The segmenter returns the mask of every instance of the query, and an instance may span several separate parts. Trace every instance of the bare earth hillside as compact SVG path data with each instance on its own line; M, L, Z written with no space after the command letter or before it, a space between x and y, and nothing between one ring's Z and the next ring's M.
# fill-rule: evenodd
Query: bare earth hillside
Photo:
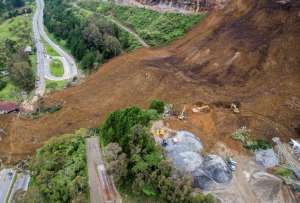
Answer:
M211 106L212 110L207 116L190 117L190 123L173 122L174 128L187 128L200 136L206 146L213 146L214 140L223 140L229 147L236 148L236 143L229 138L233 131L241 126L247 126L252 129L255 136L270 138L274 136L279 136L285 139L296 136L295 127L300 121L300 1L292 0L288 3L282 4L274 0L235 0L230 2L224 10L212 12L205 21L189 32L186 36L165 48L151 49L143 48L129 54L124 54L115 58L104 65L94 74L89 77L80 85L50 95L45 98L47 104L64 101L64 107L59 111L35 120L26 119L15 116L7 118L1 118L0 126L6 130L7 134L0 143L0 156L17 159L32 153L44 142L51 137L74 131L79 128L96 127L105 119L109 112L126 106L137 105L146 108L150 100L158 98L173 104L179 108L200 102ZM240 114L234 114L227 106L234 101L240 103Z

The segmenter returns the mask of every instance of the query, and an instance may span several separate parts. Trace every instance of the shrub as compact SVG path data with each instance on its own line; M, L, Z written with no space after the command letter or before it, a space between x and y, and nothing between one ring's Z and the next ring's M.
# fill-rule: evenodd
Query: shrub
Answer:
M264 149L264 150L267 149L272 148L272 146L268 141L260 139L258 139L256 140L247 142L247 143L243 146L247 149L255 151L255 150Z
M251 130L248 129L244 126L232 133L232 138L241 142L246 149L255 151L256 150L263 149L267 149L272 148L272 146L267 140L259 139L254 139L254 140L250 138L250 134Z
M7 83L6 81L0 79L0 91L6 87Z
M163 102L159 100L153 100L150 105L149 109L153 109L155 110L160 114L164 112L164 106L165 106L164 102Z
M248 130L246 126L244 126L240 128L235 131L232 135L233 139L241 141L242 143L246 143L250 138L249 137L251 131L249 128Z
M196 194L195 196L191 197L191 203L214 203L215 201L214 197L210 194L206 195L206 196L200 193Z
M293 172L289 169L288 168L280 167L281 168L277 168L274 173L279 176L284 178L288 178L293 176Z

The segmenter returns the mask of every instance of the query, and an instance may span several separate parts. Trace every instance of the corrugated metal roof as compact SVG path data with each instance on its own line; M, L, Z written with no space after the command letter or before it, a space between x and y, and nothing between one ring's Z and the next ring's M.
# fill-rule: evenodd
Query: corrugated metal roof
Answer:
M14 111L18 109L18 107L17 103L13 102L0 102L0 112L3 111L1 112L8 113Z

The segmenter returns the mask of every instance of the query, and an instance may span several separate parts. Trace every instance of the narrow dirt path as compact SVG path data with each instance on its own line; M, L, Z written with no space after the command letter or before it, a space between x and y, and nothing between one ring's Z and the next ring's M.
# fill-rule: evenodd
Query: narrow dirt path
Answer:
M120 28L124 30L129 33L136 38L143 47L149 48L150 46L135 32L131 29L124 25L120 22L111 16L109 16L101 15L103 16L108 20L115 24Z
M135 39L139 41L140 44L144 47L149 48L150 46L134 31L130 28L129 28L122 23L116 19L114 17L101 14L101 15L109 21L118 26L118 27L132 35ZM75 8L83 10L87 12L92 13L92 11L88 10L77 5L77 2L73 2L72 4Z

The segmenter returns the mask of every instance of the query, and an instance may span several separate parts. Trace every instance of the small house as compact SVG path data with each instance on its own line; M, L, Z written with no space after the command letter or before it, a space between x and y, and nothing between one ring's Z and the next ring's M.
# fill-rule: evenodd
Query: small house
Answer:
M19 112L19 105L18 107L17 103L13 102L0 102L0 115L7 114L14 112Z
M25 47L24 52L27 54L31 54L32 52L32 47L28 45L28 46Z

